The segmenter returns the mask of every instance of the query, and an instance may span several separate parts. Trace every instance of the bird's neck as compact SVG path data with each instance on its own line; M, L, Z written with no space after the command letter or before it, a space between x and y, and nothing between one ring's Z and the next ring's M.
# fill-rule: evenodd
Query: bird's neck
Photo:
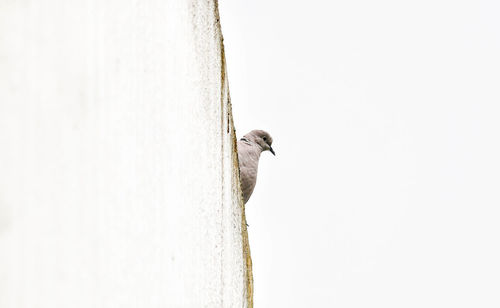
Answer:
M259 156L262 152L262 147L258 144L248 139L249 138L242 137L240 140L244 142L249 145L253 146L257 149L259 150L257 151Z
M254 142L253 142L248 139L244 137L243 136L240 140L245 142L249 144L254 144Z

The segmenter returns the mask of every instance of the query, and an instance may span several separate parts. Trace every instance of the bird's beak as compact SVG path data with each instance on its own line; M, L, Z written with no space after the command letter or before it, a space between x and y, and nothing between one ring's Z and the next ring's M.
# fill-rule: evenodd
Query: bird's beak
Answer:
M270 145L270 149L269 149L271 153L275 156L276 155L272 147Z

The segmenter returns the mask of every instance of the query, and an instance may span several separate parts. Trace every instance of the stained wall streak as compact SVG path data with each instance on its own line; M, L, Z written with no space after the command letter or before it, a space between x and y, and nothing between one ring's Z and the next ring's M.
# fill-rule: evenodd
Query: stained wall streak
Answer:
M231 181L227 183L226 187L231 187L231 194L233 202L233 206L241 209L241 215L239 219L241 226L242 248L244 263L244 277L246 304L249 307L253 307L253 281L252 262L245 213L245 206L241 194L239 166L237 151L237 141L234 123L232 115L232 110L227 72L223 42L223 37L221 32L220 36L222 69L221 74L223 82L222 90L222 99L224 113L226 116L225 120L227 132L229 138L226 140L229 144L229 162L232 167L225 170L232 170L230 177ZM219 27L219 32L221 27L218 8L217 5L215 13ZM237 216L233 224L239 220Z

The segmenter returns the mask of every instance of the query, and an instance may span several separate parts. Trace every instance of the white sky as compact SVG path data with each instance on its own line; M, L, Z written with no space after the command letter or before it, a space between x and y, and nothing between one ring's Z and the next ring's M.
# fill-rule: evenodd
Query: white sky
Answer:
M239 136L254 128L269 130L275 141L276 158L266 152L261 158L258 183L247 209L254 270L256 307L420 307L500 307L500 1L375 1L219 0L236 129Z

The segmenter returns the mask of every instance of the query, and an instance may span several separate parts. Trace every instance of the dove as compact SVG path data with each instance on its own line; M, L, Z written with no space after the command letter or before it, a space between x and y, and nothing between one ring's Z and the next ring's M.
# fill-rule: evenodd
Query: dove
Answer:
M271 146L273 141L273 140L267 132L262 130L253 130L245 135L237 143L240 174L241 186L244 203L246 204L252 194L256 184L259 159L262 152L269 151L274 155L276 154Z

